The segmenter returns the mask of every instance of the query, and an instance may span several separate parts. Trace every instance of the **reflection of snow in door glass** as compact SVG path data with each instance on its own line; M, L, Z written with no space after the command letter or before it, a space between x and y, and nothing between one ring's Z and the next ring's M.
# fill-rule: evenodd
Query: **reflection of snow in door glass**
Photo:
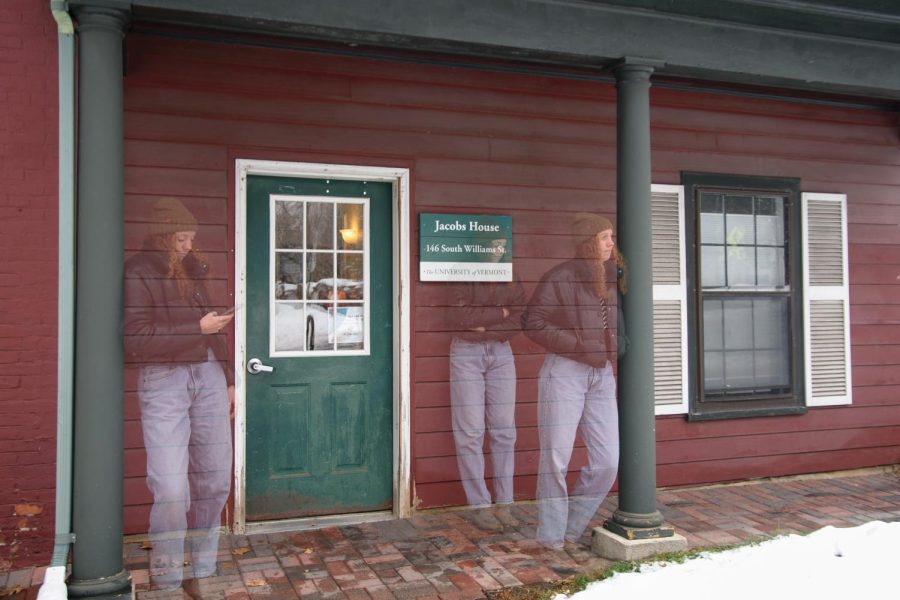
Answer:
M279 200L275 201L274 272L273 342L275 352L365 350L365 240L366 230L364 202L309 200Z

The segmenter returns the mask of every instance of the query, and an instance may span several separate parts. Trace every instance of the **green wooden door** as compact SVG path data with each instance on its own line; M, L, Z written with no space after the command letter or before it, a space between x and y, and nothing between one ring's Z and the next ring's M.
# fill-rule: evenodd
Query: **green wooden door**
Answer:
M392 433L393 381L391 185L387 183L249 175L247 184L246 357L275 370L246 373L246 514L248 520L264 520L389 509L392 504Z

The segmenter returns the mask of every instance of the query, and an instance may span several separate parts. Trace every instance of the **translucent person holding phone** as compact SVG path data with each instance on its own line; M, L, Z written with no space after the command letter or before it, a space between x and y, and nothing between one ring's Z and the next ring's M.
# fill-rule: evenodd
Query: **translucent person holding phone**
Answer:
M155 589L174 589L183 585L191 597L198 597L196 578L208 577L215 572L220 516L230 490L231 456L230 406L233 400L233 372L224 335L218 335L232 322L233 314L214 311L205 281L209 274L208 264L194 246L197 224L195 216L176 198L163 198L153 205L148 234L142 249L125 263L125 345L127 360L139 364L138 391L143 436L147 455L147 484L154 498L150 515L151 557L151 582ZM189 528L190 560L185 561L185 536Z

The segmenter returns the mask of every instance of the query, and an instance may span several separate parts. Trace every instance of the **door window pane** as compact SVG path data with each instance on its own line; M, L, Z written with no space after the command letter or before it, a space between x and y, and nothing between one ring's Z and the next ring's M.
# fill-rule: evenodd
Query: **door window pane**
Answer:
M338 238L338 248L346 250L362 250L364 241L364 224L363 220L364 216L363 206L359 204L350 204L345 203L337 205Z
M366 276L367 271L366 240L368 235L366 219L368 198L352 199L273 197L272 210L273 244L271 257L273 264L272 353L276 355L367 350L368 338Z
M279 351L301 351L305 349L304 328L304 308L302 304L296 303L276 303L274 309L274 326L272 333L275 348Z
M362 304L338 304L336 308L332 309L334 317L334 332L335 342L338 349L362 349L364 342L364 313Z
M334 203L328 202L307 202L307 215L306 248L311 249L333 249L335 237L334 218Z
M303 253L297 252L275 252L275 298L281 300L291 299L292 300L303 299Z
M303 220L304 202L284 200L275 202L275 215L276 249L303 249Z
M334 273L334 257L333 253L317 252L309 252L307 255L307 277L309 298L315 300L320 300L329 299L325 294L331 290Z
M338 254L337 258L338 262L338 280L341 293L338 299L353 300L362 300L364 295L363 274L363 254Z

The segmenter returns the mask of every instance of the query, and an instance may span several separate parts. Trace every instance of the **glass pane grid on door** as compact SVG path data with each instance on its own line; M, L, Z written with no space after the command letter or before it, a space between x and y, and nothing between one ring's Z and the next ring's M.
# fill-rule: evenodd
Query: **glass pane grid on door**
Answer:
M274 195L270 196L271 231L271 323L270 352L272 356L363 355L369 352L368 255L368 198L348 198Z

